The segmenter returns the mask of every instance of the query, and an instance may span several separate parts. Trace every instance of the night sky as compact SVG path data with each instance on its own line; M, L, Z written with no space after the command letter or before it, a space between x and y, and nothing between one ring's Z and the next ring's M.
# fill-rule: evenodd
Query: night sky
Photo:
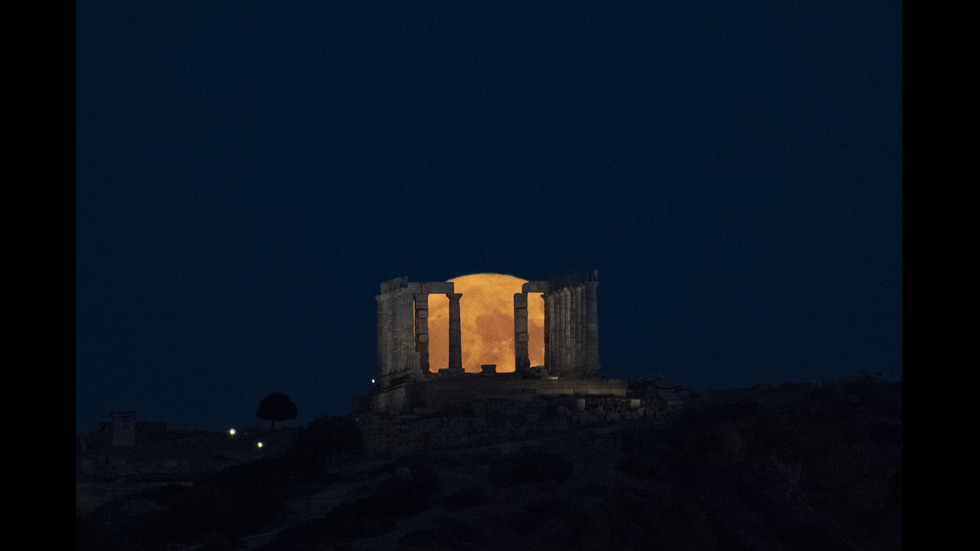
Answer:
M170 428L216 429L253 423L262 396L285 391L298 406L297 424L350 411L352 398L367 391L376 366L376 300L380 282L404 275L412 281L440 281L475 272L497 272L537 281L574 270L598 269L600 360L608 377L662 376L700 388L749 386L762 381L826 381L879 371L886 380L902 379L902 19L900 2L751 1L719 2L82 2L76 4L76 431L90 431L110 408L133 408L140 420L166 421Z

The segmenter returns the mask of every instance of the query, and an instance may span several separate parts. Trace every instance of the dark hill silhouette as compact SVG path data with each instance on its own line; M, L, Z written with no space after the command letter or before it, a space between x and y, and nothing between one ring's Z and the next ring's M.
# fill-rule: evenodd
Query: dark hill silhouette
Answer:
M452 451L434 450L384 462L361 455L343 420L320 421L283 453L199 479L191 486L168 486L119 499L75 521L77 549L165 548L168 543L202 544L215 549L239 543L257 549L474 549L527 548L544 549L851 550L882 551L902 548L902 386L865 377L826 385L789 385L716 394L659 423L633 422L610 429L581 431L531 441ZM310 438L349 443L345 450L329 450ZM265 538L247 539L247 535L269 533ZM328 435L333 428L349 432Z

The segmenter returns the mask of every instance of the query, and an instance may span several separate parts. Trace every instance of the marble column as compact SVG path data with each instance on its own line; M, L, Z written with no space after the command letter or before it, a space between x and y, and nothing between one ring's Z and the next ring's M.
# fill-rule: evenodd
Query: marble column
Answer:
M592 377L600 376L599 347L598 318L597 307L597 291L598 281L585 281L586 326L586 336L585 347L587 376Z
M544 366L546 371L551 372L553 365L553 360L554 356L552 348L555 342L553 333L555 311L554 313L554 300L553 296L550 292L546 292L541 295L544 302Z
M573 322L571 292L567 287L562 289L562 300L563 308L562 317L563 329L562 333L563 343L562 366L561 371L563 376L568 376L572 370L572 360L573 356L572 352L573 346L572 338L573 334Z
M429 340L427 319L428 313L427 294L416 294L414 297L415 313L415 329L416 349L419 355L420 369L423 374L429 373L429 363L428 344Z
M555 365L555 351L557 344L557 336L555 332L557 311L556 313L555 295L549 292L544 294L543 298L545 302L545 368L549 373L553 372Z
M390 296L386 294L381 294L375 297L378 305L377 314L377 358L376 362L377 370L377 376L379 379L387 376L391 369L392 359L392 349L390 340L392 320Z
M463 371L461 347L460 300L462 293L447 293L446 295L449 299L449 351L448 368L450 372Z
M386 285L377 297L378 305L378 349L377 353L378 375L384 385L404 376L418 378L421 373L415 338L414 292L402 286Z
M556 327L555 329L557 340L556 344L555 371L552 375L560 375L564 369L566 362L567 345L566 332L567 325L566 314L566 306L564 289L558 289L556 299Z
M408 375L414 378L419 374L419 360L417 355L414 329L415 325L414 294L406 289L402 289L394 293L395 317L394 339L395 347L395 355L393 369L393 373L399 376Z
M580 326L581 328L580 320L581 302L577 287L568 287L570 306L570 331L569 354L570 355L568 369L575 378L580 376Z
M529 340L528 329L528 311L527 307L528 297L527 293L514 293L514 324L515 346L515 371L524 372L530 367L528 345Z
M587 334L587 309L585 287L584 285L577 285L574 290L576 298L577 307L576 312L576 359L575 363L576 369L580 376L587 376L585 366L587 359L586 349Z

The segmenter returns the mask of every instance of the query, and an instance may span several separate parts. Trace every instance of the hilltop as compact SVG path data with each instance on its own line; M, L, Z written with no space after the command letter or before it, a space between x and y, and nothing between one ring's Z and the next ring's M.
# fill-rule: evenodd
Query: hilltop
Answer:
M783 385L705 394L664 418L647 418L519 441L500 442L465 449L428 449L401 457L367 457L352 438L350 419L333 418L294 432L275 452L259 460L241 462L196 478L187 485L162 485L112 500L96 510L75 516L77 549L165 549L167 544L199 545L204 549L283 549L603 549L892 550L902 547L902 385L861 378L828 385Z

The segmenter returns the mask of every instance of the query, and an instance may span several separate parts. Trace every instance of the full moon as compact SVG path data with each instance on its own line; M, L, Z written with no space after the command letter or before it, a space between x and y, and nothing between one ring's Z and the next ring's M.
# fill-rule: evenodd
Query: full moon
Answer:
M493 273L482 273L457 277L449 280L454 283L455 293L461 293L460 309L462 362L465 372L478 373L482 364L496 364L498 372L513 372L515 368L514 319L514 293L521 293L521 286L528 281L513 276ZM443 295L428 295L429 366L431 373L448 367L448 313L449 299ZM544 303L541 293L528 293L528 313L529 359L532 366L544 364Z

